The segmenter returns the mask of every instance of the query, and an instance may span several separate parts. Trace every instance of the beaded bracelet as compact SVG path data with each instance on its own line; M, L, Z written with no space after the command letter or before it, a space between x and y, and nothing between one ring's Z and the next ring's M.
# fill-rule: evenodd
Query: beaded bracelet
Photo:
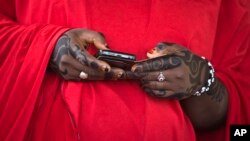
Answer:
M205 92L209 91L211 85L215 80L214 76L214 72L215 72L213 67L211 63L204 57L202 56L201 58L208 61L209 73L209 77L207 81L203 87L199 90L195 92L196 93L192 95L196 96L199 96Z

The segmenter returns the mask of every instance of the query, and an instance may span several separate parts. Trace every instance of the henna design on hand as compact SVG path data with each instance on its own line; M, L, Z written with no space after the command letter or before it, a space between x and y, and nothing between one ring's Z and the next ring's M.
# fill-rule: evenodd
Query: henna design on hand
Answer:
M197 85L200 89L200 87L204 86L209 76L207 75L209 75L208 71L209 71L208 67L207 62L203 60L198 56L187 52L185 56L187 56L183 59L184 61L184 63L190 67L190 75L189 73L190 78L190 82L192 85L189 90L187 90L188 93L192 93L198 89L196 89ZM215 82L211 85L210 90L206 93L211 96L211 98L217 102L221 102L224 97L227 93L227 91L224 85L216 78L215 77ZM192 58L194 59L191 59Z
M181 54L181 51L187 50L187 49L177 44L173 43L164 42L160 42L159 44L148 52L147 53L147 57L150 59L162 56L171 55L183 56Z
M62 68L61 64L62 60L62 57L65 55L70 55L70 38L68 36L64 35L62 36L61 36L57 42L56 47L55 45L54 51L52 55L50 60L52 60L49 63L50 68L57 72L62 76L67 76L68 72L67 68Z
M90 40L101 47L101 42L97 40L98 39L102 39L101 35L97 34L95 32L87 30L77 30L73 29L72 31L67 32L59 38L56 44L49 63L49 67L60 74L64 79L69 80L81 80L79 76L80 72L85 72L88 76L89 77L83 80L97 80L110 79L114 80L118 79L122 75L124 71L121 69L115 68L111 68L106 62L102 61L99 60L94 57L87 51L85 46L88 44L90 39L80 39L81 35L81 33L91 34L96 35L90 37L95 37L97 38L95 41Z
M78 76L81 70L75 70L73 65L71 64L74 60L74 59L78 60L81 64L85 65L85 67L89 67L88 66L92 69L94 69L98 70L100 66L93 60L95 59L91 59L91 56L86 52L85 48L79 48L81 47L77 44L72 42L70 37L66 34L63 34L58 40L54 49L54 51L51 57L50 63L49 65L53 70L57 72L64 78L68 80L72 80L71 79L75 80L79 80L79 78ZM80 71L74 76L71 76L73 75L69 73L75 71ZM88 69L86 68L86 70L90 70Z
M141 76L146 75L146 79L150 79L154 78L156 82L157 78L156 76L149 77L151 76L149 72L158 71L160 70L164 72L165 71L173 71L172 68L178 69L182 71L184 71L182 75L177 73L180 71L176 71L176 75L174 79L178 79L177 80L173 80L172 79L173 83L183 81L182 85L184 86L179 87L183 89L175 88L175 93L171 95L164 94L166 98L173 98L175 97L179 99L182 98L186 98L190 96L194 93L202 86L203 86L206 81L208 77L208 67L205 61L197 56L185 50L186 51L181 51L182 56L176 56L172 55L168 56L163 56L151 59L140 64L135 69L135 73L142 72L144 73L138 73L142 75ZM159 92L155 91L157 96ZM137 74L137 76L140 76L140 75ZM140 79L144 79L143 77Z
M185 54L182 58L183 62L189 69L189 74L188 72L189 78L189 83L190 86L187 88L185 93L191 95L189 94L194 94L197 90L205 84L209 76L208 75L209 69L206 61L205 61L198 56L191 53L192 52L187 51L183 51L184 55Z
M159 57L148 60L137 64L133 66L131 70L134 72L141 72L154 71L158 71L159 69L164 70L165 70L177 67L178 66L181 64L181 61L179 57L173 56L166 56L164 57Z
M161 72L160 71L164 72L165 71L172 72L171 74L175 75L175 77L167 76L172 78L171 83L180 83L180 87L172 88L174 90L174 94L170 95L165 92L165 96L162 97L172 98L183 99L188 97L192 95L199 89L204 86L209 76L209 68L206 61L200 57L192 53L188 50L184 48L177 44L171 43L168 44L164 43L160 43L154 51L158 53L156 57L143 62L139 63L133 67L134 71L138 74L136 75L141 77L138 79L144 80L141 82L143 86L145 81L144 78L148 78L148 81L152 81L151 75L157 82L157 78L151 73L155 71ZM154 90L152 87L150 93L155 92L156 94L163 93L158 90ZM218 95L217 98L218 100Z

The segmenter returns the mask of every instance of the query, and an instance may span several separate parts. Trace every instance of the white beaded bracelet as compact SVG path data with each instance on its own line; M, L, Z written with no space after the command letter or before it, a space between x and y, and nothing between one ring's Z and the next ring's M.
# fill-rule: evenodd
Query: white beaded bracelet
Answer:
M193 95L195 96L199 96L205 92L209 91L211 85L215 80L214 76L214 72L215 72L213 67L211 63L204 57L202 56L201 58L208 61L209 73L209 77L207 81L203 87L199 90L194 93Z

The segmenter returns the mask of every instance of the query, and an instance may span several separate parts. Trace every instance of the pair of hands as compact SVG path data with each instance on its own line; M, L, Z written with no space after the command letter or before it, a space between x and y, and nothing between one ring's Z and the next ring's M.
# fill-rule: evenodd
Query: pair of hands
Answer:
M87 80L135 79L139 80L143 89L151 95L159 97L175 98L180 100L188 97L195 93L200 87L202 87L208 78L208 73L209 69L206 61L200 57L192 53L180 45L172 43L160 43L152 50L147 54L149 58L148 60L142 61L135 64L130 71L125 71L120 68L113 68L107 63L97 59L89 53L87 49L89 45L93 45L98 49L108 49L107 43L104 37L101 33L95 31L83 29L71 29L59 38L53 52L50 62L50 67L61 75L64 79L81 81L82 79L78 76L82 71L88 74ZM163 81L159 81L158 78L161 73L165 77Z

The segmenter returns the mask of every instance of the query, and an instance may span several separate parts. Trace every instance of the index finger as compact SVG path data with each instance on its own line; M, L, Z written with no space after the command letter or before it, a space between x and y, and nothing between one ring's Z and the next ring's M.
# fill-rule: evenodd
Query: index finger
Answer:
M85 31L88 32L82 36L84 36L83 38L87 43L92 44L98 49L104 50L108 50L108 48L109 50L108 45L104 36L105 35L100 32L98 32L94 31L90 30Z
M166 55L164 56L158 57L150 59L140 62L139 62L132 66L131 71L134 72L141 72L156 71L169 69L174 68L180 65L181 63L182 62L180 57L171 55Z
M74 46L70 48L71 50L71 54L81 63L86 65L87 66L92 68L93 69L101 70L101 71L105 72L109 72L111 69L110 65L107 63L103 61L99 60L93 56L86 50L81 50L80 47L79 47L75 45L76 46Z

